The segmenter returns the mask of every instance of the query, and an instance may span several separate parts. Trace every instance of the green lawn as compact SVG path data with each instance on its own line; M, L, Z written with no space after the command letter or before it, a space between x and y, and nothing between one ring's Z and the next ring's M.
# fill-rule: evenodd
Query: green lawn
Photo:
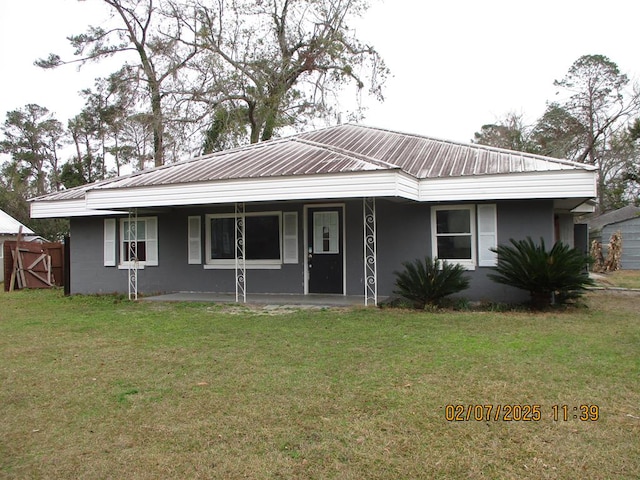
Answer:
M608 287L628 288L635 289L640 289L640 270L621 270L605 274L601 274L598 282L601 286Z
M63 297L60 291L24 291L0 295L0 478L206 478L299 479L518 478L640 478L640 296L628 294L600 292L589 295L589 308L541 314L474 312L431 313L376 309L274 310L202 304L132 303L108 297ZM504 421L504 408L490 419L463 421L447 421L448 405L540 405L539 421ZM580 405L598 405L598 420L580 421ZM558 421L553 420L553 405L558 405Z

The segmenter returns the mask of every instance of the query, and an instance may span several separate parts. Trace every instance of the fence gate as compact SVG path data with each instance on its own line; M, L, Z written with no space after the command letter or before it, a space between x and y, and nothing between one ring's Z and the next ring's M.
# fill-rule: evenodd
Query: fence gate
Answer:
M63 264L63 247L61 243L33 243L19 242L19 249L15 249L18 242L12 241L6 241L4 245L5 280L4 287L5 291L9 291L13 279L13 289L32 288L49 288L55 285L62 286L63 282L62 268Z

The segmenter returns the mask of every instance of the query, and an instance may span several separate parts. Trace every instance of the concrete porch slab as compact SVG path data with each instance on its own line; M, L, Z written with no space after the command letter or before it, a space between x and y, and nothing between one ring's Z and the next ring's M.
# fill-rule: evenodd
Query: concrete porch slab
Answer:
M316 294L303 295L291 294L247 294L247 304L271 305L309 306L330 307L364 306L364 296L355 296ZM143 301L187 302L236 303L235 294L223 293L199 292L177 292L140 298ZM378 298L378 303L382 300Z

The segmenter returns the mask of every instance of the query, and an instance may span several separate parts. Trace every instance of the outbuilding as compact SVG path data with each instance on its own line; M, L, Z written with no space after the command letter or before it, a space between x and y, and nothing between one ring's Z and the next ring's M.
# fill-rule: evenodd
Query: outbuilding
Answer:
M589 235L591 240L596 240L602 242L602 252L604 257L607 257L609 240L614 233L620 231L622 240L621 263L621 269L634 270L640 269L640 207L632 206L626 206L619 209L596 216L589 220Z
M34 235L33 231L2 210L0 210L0 282L4 282L4 245L5 241L15 241L17 238L22 226L22 234L30 236ZM31 237L26 240L29 241Z

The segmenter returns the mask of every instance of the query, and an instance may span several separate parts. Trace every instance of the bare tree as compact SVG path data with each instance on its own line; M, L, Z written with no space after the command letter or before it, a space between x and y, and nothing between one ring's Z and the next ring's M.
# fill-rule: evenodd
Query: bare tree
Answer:
M58 54L51 54L48 58L36 61L36 65L46 68L53 68L67 63L95 61L117 54L134 51L137 61L136 66L140 74L137 78L146 84L146 98L151 111L154 149L154 161L156 166L161 165L165 162L165 139L167 119L165 113L168 91L176 91L171 86L183 67L196 55L195 42L190 42L190 49L185 49L186 43L179 41L183 32L183 25L173 16L166 16L152 0L102 0L110 9L117 25L109 29L90 26L86 33L68 37L75 50L75 55L80 58L73 60L62 60Z
M194 82L190 98L208 105L210 118L219 118L221 109L231 114L227 118L248 124L251 143L270 139L278 129L287 126L298 126L311 119L331 116L336 94L346 85L353 82L359 90L367 86L370 93L382 101L382 87L388 71L376 49L357 40L347 24L350 18L361 15L367 7L366 0L218 0L206 3L195 0L192 6L198 23L182 21L186 25L196 25L197 48L207 51L209 55L197 64L199 84Z
M574 62L563 79L553 83L570 94L563 102L558 102L557 106L578 123L582 134L579 138L580 149L574 160L595 165L599 168L598 192L600 208L606 208L605 193L608 184L620 171L620 157L611 154L614 140L626 126L631 117L640 111L640 91L636 86L630 91L628 76L620 72L618 66L605 55L584 55Z

